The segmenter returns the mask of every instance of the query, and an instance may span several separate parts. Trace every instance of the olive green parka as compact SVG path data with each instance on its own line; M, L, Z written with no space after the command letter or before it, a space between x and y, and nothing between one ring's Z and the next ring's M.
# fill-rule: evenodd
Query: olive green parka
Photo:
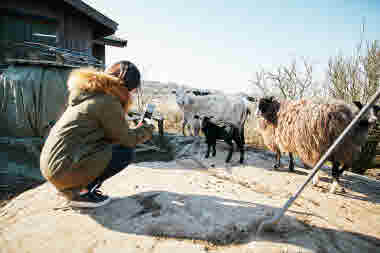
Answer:
M145 124L132 130L125 119L125 112L118 97L102 92L89 92L79 88L75 88L70 91L68 106L62 115L51 130L44 144L40 158L40 166L43 176L54 185L59 190L63 190L75 188L85 187L96 178L102 174L112 157L112 144L120 144L127 147L133 147L152 138L153 125Z

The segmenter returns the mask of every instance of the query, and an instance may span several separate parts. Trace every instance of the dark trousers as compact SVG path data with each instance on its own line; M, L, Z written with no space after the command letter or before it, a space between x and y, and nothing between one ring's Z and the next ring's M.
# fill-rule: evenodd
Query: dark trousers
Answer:
M91 190L95 187L95 188L99 188L105 180L106 180L115 175L124 169L131 163L135 160L136 155L135 150L134 148L129 148L119 145L114 145L112 149L112 158L102 175L101 175L88 185L86 189Z

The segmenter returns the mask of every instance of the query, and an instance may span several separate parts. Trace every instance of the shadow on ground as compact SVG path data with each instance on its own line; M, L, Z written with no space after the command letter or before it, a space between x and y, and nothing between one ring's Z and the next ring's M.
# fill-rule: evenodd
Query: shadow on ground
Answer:
M252 202L246 202L204 195L181 194L163 191L157 192L144 192L125 198L115 199L110 205L94 210L81 210L82 214L88 215L106 228L123 233L181 239L198 240L218 246L222 246L268 241L288 244L310 249L319 252L375 252L380 246L380 239L363 234L311 226L290 216L285 215L278 225L274 227L274 231L261 234L259 238L255 236L259 223L274 214L279 208ZM126 210L122 207L136 206L136 201L139 208L132 210Z
M360 175L348 172L346 172L341 176L340 180L345 189L349 191L343 192L337 192L336 194L340 195L344 197L354 199L371 202L376 204L380 204L380 186L379 182L365 177ZM331 171L323 171L329 175L327 176L321 176L319 181L325 182L332 183ZM350 192L359 193L359 195L350 193Z

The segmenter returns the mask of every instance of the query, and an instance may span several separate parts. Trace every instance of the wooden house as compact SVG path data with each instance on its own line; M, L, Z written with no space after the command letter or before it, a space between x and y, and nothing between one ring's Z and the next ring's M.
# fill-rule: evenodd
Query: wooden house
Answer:
M125 47L127 44L127 40L118 38L113 34L117 31L118 24L114 21L80 0L59 0L55 1L29 0L2 0L0 3L0 60L3 64L11 59L32 59L40 58L42 54L36 55L36 47L43 45L46 49L44 54L47 56L56 48L60 49L63 53L71 51L80 52L81 55L86 55L91 56L101 61L104 66L105 62L105 46ZM30 44L23 45L26 42Z

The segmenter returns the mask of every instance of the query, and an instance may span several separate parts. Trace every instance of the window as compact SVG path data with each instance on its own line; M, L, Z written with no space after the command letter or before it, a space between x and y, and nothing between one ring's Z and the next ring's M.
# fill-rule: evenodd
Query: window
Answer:
M17 15L7 14L5 15L0 15L0 40L6 41L17 42L29 41L34 42L42 43L51 45L55 45L57 41L57 33L58 23L54 20L41 17L22 15Z
M31 41L36 42L42 43L46 43L51 45L55 45L57 41L57 25L56 23L46 22L42 22L37 20L30 22L31 36Z

